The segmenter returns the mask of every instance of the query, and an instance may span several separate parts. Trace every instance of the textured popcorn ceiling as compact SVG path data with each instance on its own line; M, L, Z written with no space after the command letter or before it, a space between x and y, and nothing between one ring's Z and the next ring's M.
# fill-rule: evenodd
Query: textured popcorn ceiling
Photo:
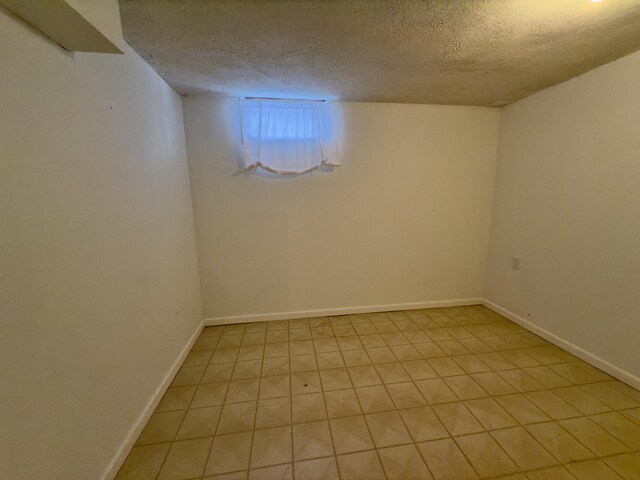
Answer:
M178 92L189 95L319 97L353 101L394 102L476 105L499 105L522 98L543 88L563 81L640 48L640 0L602 0L599 4L588 0L448 0L417 1L336 0L332 1L146 0L119 0L125 38Z

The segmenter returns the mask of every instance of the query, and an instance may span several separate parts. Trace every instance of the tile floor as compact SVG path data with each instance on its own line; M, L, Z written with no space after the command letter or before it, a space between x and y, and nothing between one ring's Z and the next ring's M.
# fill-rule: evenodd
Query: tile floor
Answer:
M117 480L197 480L426 479L459 480L487 478L510 480L593 480L640 479L640 393L482 306L472 306L267 322L205 328L117 476Z

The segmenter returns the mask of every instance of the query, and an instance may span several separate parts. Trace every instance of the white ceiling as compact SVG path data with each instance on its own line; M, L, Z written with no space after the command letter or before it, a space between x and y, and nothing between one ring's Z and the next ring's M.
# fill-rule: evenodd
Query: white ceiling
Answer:
M261 0L119 0L125 38L179 93L230 96L282 96L292 98L328 98L352 101L397 102L495 106L514 101L632 52L640 48L640 0L606 0L596 3L591 0L398 0L320 0L298 1Z

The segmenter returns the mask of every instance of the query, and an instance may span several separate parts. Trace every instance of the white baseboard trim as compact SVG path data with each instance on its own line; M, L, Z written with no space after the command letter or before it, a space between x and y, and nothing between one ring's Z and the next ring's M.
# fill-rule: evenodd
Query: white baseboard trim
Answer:
M171 383L175 375L185 359L190 350L204 328L204 321L201 321L188 341L175 360L160 384L151 397L143 410L125 437L113 458L100 478L102 480L112 480L118 472L143 429Z
M594 354L572 343L512 312L484 298L482 303L486 307L518 324L524 328L541 337L581 359L605 372L630 386L640 390L640 378L625 370L614 365Z
M204 326L210 326L279 320L353 314L418 309L473 305L482 304L483 298L471 298L469 299L463 299L406 303L398 304L376 305L349 307L343 307L324 309L283 312L246 315L204 318Z

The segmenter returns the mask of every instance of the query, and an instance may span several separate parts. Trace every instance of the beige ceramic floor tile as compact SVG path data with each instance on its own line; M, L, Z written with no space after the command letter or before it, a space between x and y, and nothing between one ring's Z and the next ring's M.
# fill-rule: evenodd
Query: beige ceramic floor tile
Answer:
M525 397L537 406L550 417L555 420L570 418L581 416L581 413L551 391L545 390L544 391L530 392L525 394Z
M319 392L321 391L321 385L319 373L314 371L315 372L310 372L296 373L291 375L291 390L294 395L298 395Z
M394 403L398 409L410 408L427 405L427 402L413 382L406 382L404 383L395 383L386 385L387 390L391 397Z
M326 457L317 459L298 462L295 463L295 474L296 480L340 480L338 472L337 462L335 457Z
M346 366L349 367L363 366L372 364L372 362L368 355L364 349L359 349L357 350L352 350L342 351L342 356Z
M444 379L445 382L448 386L456 395L461 400L468 400L486 397L489 395L468 375L458 376L448 377Z
M329 418L346 417L361 414L361 411L356 394L354 389L348 389L344 390L339 390L324 392L324 396L326 404L327 411Z
M579 480L621 480L623 479L610 468L601 460L591 460L586 462L575 463L567 465L567 469Z
M439 419L452 436L463 435L480 432L484 430L482 426L461 402L456 402L447 404L435 405L432 407Z
M331 432L336 453L341 454L372 449L374 445L363 415L351 417L334 419L330 420Z
M316 357L318 364L319 369L322 370L344 368L345 364L341 352L331 351L324 353L318 353Z
M292 398L292 411L293 423L299 423L327 419L327 414L323 394L319 392L317 393L302 395L297 395Z
M615 412L610 412L591 416L590 418L604 429L630 448L634 450L640 450L640 427L630 420L619 413Z
M586 415L601 413L611 410L609 407L578 387L574 386L575 387L566 387L554 390L553 392L583 414Z
M239 347L242 342L243 335L224 335L220 338L216 348L222 348Z
M482 398L464 402L464 404L479 421L485 429L490 430L515 426L517 425L516 420L510 415L492 398Z
M439 420L431 407L419 407L410 409L400 410L400 413L414 441L419 442L432 440L449 437L449 433Z
M402 365L412 380L420 380L436 378L438 377L437 373L433 369L427 362L426 360L421 359L419 360L403 361Z
M228 404L223 407L217 430L217 435L252 430L254 427L254 422L257 402L245 402L247 403Z
M373 334L366 334L361 336L360 339L362 343L365 348L383 347L387 346L387 345L383 338L380 334L377 333Z
M197 389L191 403L190 408L197 408L211 406L221 405L224 403L229 384L227 381L222 383L217 383L201 384Z
M284 464L275 466L259 468L250 470L249 473L248 480L293 480L293 464Z
M260 400L257 405L256 424L256 429L279 426L283 426L291 424L291 402L290 397L278 397L280 398L275 398Z
M242 346L238 352L238 360L239 362L247 360L261 360L264 356L264 345L246 345Z
M225 403L236 403L252 401L257 399L260 383L260 379L256 378L251 379L237 380L229 382L229 387L225 401ZM273 377L265 377L268 378L275 378Z
M428 379L426 380L420 380L415 382L415 383L424 397L430 405L459 401L458 398L442 379Z
M410 377L404 368L401 363L387 363L383 364L374 365L383 383L387 384L392 383L397 383L410 381L412 379Z
M296 461L333 455L334 453L328 421L323 421L306 423L293 426L293 440L294 460Z
M557 388L567 386L571 386L571 382L546 366L538 366L523 369L524 372L541 384L546 388Z
M263 377L260 381L260 388L259 395L260 399L265 399L281 397L290 395L290 382L291 378L287 373L282 375L278 375Z
M176 374L171 384L171 387L185 386L188 385L195 385L199 384L202 377L206 369L206 366L196 366L192 367L181 367Z
M537 423L551 420L549 416L547 415L521 394L515 394L511 395L493 397L505 410L521 424Z
M213 475L242 470L246 470L249 466L249 462L253 432L243 432L226 435L218 435L214 439L205 471L205 475Z
M336 390L352 388L351 380L347 370L344 367L339 369L325 370L320 371L321 382L323 391L327 391Z
M286 375L290 373L289 362L289 357L277 357L271 358L264 359L263 363L262 372L262 376Z
M457 480L498 477L502 480L640 479L640 393L486 308L471 306L361 315L349 315L208 327L194 345L119 473L117 480L197 479L218 480L292 480L295 469L296 480L335 480L362 479L387 478Z
M495 371L499 371L515 369L517 367L513 363L508 360L498 352L491 352L485 353L477 354L477 357L490 368ZM486 341L485 339L482 340Z
M238 354L237 361L255 360L261 359L264 357L265 345L248 345L240 347Z
M376 452L372 450L370 451L356 453L348 455L342 455L337 457L341 480L385 480L385 475Z
M205 337L201 336L201 337L197 339L193 346L192 351L207 350L211 350L216 347L220 337L215 336L213 337Z
M526 428L540 444L546 448L562 464L585 460L595 457L595 455L565 430L559 424L552 422L528 425Z
M515 427L491 432L492 436L515 462L520 467L524 470L529 470L538 469L555 465L557 462L523 427Z
M303 355L290 356L290 370L292 373L305 372L311 371L318 370L318 367L315 354L307 354Z
M336 340L341 351L346 351L350 350L363 349L364 347L362 343L359 338L360 337L354 336L348 336L344 337L337 337Z
M381 384L382 382L376 370L373 366L359 366L348 368L349 374L351 378L352 382L355 387L361 387Z
M640 452L633 453L604 458L603 461L611 468L626 480L640 480Z
M210 361L211 364L227 363L236 361L239 352L239 348L224 348L222 349L216 349L213 354Z
M290 462L292 461L292 445L291 426L277 427L254 431L251 459L251 469Z
M236 362L232 377L233 380L248 379L260 377L262 369L262 360L247 360L247 361Z
M203 477L204 480L248 480L248 471L242 472L235 472L217 475Z
M394 345L390 347L392 351L395 356L399 361L403 362L422 359L421 354L413 346L408 344L409 345Z
M392 351L389 347L375 347L367 349L367 353L372 362L375 364L393 363L398 361L396 357Z
M197 386L186 386L182 387L169 388L156 408L155 413L174 411L179 410L184 410L188 408L191 401L196 392Z
M264 347L264 352L263 354L265 359L269 358L284 357L289 356L289 346L288 342L279 342L277 343L267 343Z
M492 370L485 364L475 355L470 354L468 355L462 355L451 357L467 374L487 372Z
M428 466L436 479L441 480L474 480L479 478L476 473L456 444L452 439L443 439L418 444L419 449Z
M317 354L329 352L339 352L341 347L338 347L338 343L335 338L317 338L313 340L313 345Z
M311 354L315 353L313 343L311 340L303 340L299 341L289 341L290 351L290 355L292 356L296 355Z
M416 343L414 346L420 353L425 359L430 359L435 358L442 357L446 356L445 352L434 342L425 342L423 343Z
M153 414L137 440L136 445L141 445L168 442L173 441L176 434L185 415L185 411L177 411L175 412L157 413Z
M208 366L202 378L201 383L226 382L230 381L233 375L233 371L236 364L232 362L230 363L224 363L212 364Z
M373 413L392 410L395 410L395 406L384 386L380 385L357 388L356 393L361 407L364 413Z
M214 407L209 407L193 409L188 410L176 437L176 440L188 439L202 437L213 436L221 413L222 407L216 406Z
M168 443L161 444L137 446L132 449L126 460L114 480L155 480L171 445Z
M266 343L270 344L284 342L289 340L288 330L273 330L267 332L265 339Z
M495 372L485 372L483 373L471 374L471 377L486 391L491 395L502 395L511 394L516 392L514 388L500 376Z
M379 448L409 443L413 441L397 411L390 411L365 415L366 421L373 439L375 446Z
M498 374L519 392L528 392L542 390L546 388L543 385L530 376L522 370L517 369L515 370L507 370L499 371Z
M540 362L536 360L532 357L526 353L520 350L510 350L508 351L501 352L504 357L519 368L526 368L540 366Z
M202 476L212 442L212 438L206 438L180 441L173 443L158 476L158 480L182 480Z
M622 414L627 418L631 420L638 425L640 425L640 408L636 408L636 409L623 410L619 412Z
M461 342L454 339L439 341L437 343L442 349L446 354L452 357L455 356L466 355L471 353Z
M432 358L428 360L430 365L441 377L461 375L465 373L459 365L449 357L442 357L440 358Z
M378 452L388 480L430 480L433 478L414 444L390 447L381 449Z
M460 448L478 473L482 476L487 477L511 474L518 471L518 468L488 433L480 433L471 435L462 436L455 439Z
M585 417L579 418L559 421L559 423L590 450L600 456L610 455L627 452L628 448L616 439L609 433L592 421Z
M557 466L526 473L526 478L530 480L575 480L575 478L565 467L561 466Z

